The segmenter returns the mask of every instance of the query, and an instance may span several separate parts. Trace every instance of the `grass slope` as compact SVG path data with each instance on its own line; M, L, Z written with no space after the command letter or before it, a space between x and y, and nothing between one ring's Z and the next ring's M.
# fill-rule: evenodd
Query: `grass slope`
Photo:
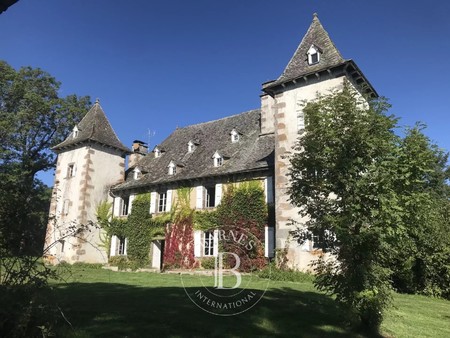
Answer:
M350 328L345 316L330 297L316 291L311 283L270 282L269 288L264 297L254 308L240 315L229 317L223 317L211 315L196 307L187 297L179 275L166 274L119 272L81 267L73 267L70 274L65 275L65 282L54 283L54 297L73 327L62 323L57 336L74 337L235 337L365 337ZM450 302L418 296L395 295L396 308L390 311L383 326L383 330L388 336L401 337L450 337ZM210 283L206 277L201 282L197 276L184 276L183 280L189 293L197 289L202 282ZM256 290L265 290L267 281L247 275L245 282L249 288Z

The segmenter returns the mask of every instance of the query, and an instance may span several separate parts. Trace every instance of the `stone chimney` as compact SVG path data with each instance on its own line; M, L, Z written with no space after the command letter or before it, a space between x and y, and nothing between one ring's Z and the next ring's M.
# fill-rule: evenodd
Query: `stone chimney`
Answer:
M140 159L147 155L148 151L148 146L145 142L137 140L134 140L132 145L132 149L133 153L129 156L129 163L128 167L131 168L131 167L135 167Z

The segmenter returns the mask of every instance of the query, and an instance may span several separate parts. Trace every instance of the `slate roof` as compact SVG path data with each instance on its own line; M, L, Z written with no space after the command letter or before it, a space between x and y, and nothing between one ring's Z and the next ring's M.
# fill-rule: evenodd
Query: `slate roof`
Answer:
M345 72L352 77L356 85L367 94L373 97L379 97L376 91L353 60L343 58L319 20L315 12L312 22L308 30L294 54L283 72L277 80L264 83L262 90L268 93L273 93L273 89L283 86L288 82L303 78L305 80L319 73L334 69L343 74ZM308 64L308 57L307 53L312 45L320 50L320 61L312 65Z
M128 175L127 181L113 188L114 191L122 190L181 181L248 172L256 170L264 170L273 167L275 141L273 135L260 135L260 110L254 110L213 121L197 124L177 129L157 147L166 149L164 153L158 158L154 158L154 153L150 153L140 160L136 166L145 173L139 180L133 180L132 175ZM217 151L225 159L221 167L214 167L212 156ZM230 132L233 128L238 129L241 133L239 141L235 143L231 142ZM172 161L178 165L176 175L168 175L168 165ZM194 151L189 154L188 150L188 144L191 140L198 143Z
M313 20L306 34L283 72L277 80L267 84L267 87L271 87L306 75L312 73L342 64L346 61L336 47L326 31L323 27L318 18L317 14L314 14ZM308 64L307 52L312 45L316 46L321 50L320 61L319 63L311 65Z
M78 133L77 137L73 138L73 132L62 142L51 149L56 151L61 150L66 148L70 148L89 141L98 143L117 149L126 153L131 153L131 150L124 145L122 143L117 136L107 118L98 100L97 100L89 111L77 125Z

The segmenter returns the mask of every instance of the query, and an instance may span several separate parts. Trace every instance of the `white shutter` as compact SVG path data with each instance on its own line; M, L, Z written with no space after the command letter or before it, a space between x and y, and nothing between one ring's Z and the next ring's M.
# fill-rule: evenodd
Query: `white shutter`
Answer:
M221 183L217 183L215 187L215 205L216 207L220 204L222 196L222 185Z
M75 163L73 166L72 177L76 176L77 166Z
M219 232L218 230L214 230L213 233L213 256L218 256L218 248L219 248L218 244L219 235L218 237Z
M151 214L156 213L156 207L157 193L155 192L151 192L150 208L150 212Z
M116 255L117 240L117 236L113 235L111 239L110 255L111 257Z
M266 225L265 230L265 257L273 257L274 255L274 228L272 227L267 227Z
M131 213L132 209L132 204L136 196L137 195L130 195L129 198L128 213L129 214Z
M297 130L299 131L303 131L305 128L305 118L303 110L297 112Z
M64 203L61 196L58 196L57 198L56 215L56 216L60 216L62 212L63 208L63 203Z
M114 200L113 212L113 216L116 217L120 216L120 215L121 197L115 197Z
M195 230L194 233L194 256L197 257L201 257L202 249L202 231L200 230Z
M273 187L273 177L271 176L265 178L265 191L266 203L270 204L274 202Z
M165 211L168 212L170 212L172 205L172 198L173 190L167 190L167 194L166 209Z
M124 255L127 255L127 252L128 240L129 239L125 238L124 249Z
M203 193L204 189L203 186L197 186L196 189L196 208L199 209L203 209Z

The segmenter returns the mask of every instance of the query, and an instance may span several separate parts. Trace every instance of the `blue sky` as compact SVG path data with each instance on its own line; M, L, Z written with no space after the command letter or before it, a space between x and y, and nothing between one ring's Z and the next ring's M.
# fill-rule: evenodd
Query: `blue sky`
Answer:
M16 68L28 65L44 69L62 82L61 96L74 93L98 98L121 141L129 147L134 139L150 140L150 148L162 141L174 128L223 117L259 107L259 97L262 82L278 78L310 25L313 13L317 12L322 23L344 58L353 59L379 93L389 98L392 105L391 113L401 117L400 125L413 125L417 120L428 124L426 133L443 148L450 149L449 125L450 97L450 67L446 64L450 58L450 1L385 1L325 0L305 1L230 0L224 1L201 0L135 1L101 0L21 0L0 16L0 58ZM52 172L40 176L48 185L53 183Z

